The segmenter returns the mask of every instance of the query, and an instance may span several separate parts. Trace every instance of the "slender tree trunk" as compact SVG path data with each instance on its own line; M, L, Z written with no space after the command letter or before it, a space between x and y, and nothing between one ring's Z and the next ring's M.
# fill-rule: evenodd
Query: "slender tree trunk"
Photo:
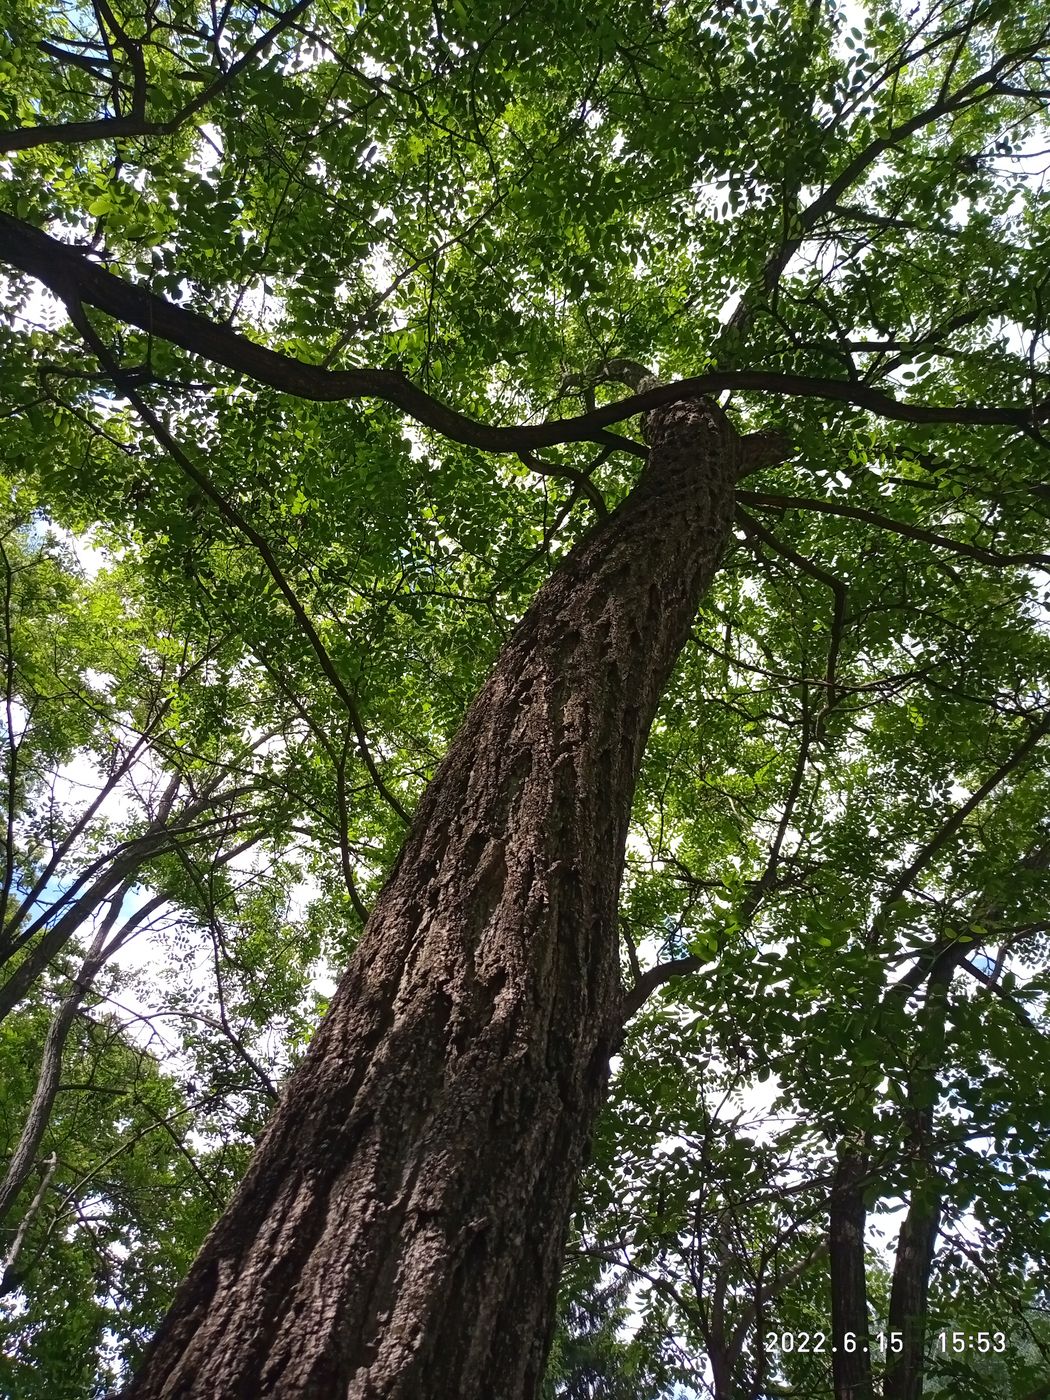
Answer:
M829 1262L831 1287L832 1363L835 1400L873 1400L864 1245L867 1211L863 1194L868 1175L867 1155L862 1142L848 1139L840 1151L832 1189L829 1212Z
M733 1366L730 1360L726 1321L726 1298L728 1290L728 1266L721 1248L718 1252L718 1258L704 1338L705 1348L711 1369L714 1400L733 1400ZM724 1216L719 1233L723 1249L728 1248L729 1221Z
M708 1358L711 1368L714 1400L734 1400L734 1393L732 1368L724 1348L708 1347Z
M121 888L135 868L135 864L118 860L109 867L72 903L51 928L45 928L40 938L16 965L12 974L0 987L0 1023L16 1009L56 957L75 935L88 924L93 914Z
M112 943L107 944L114 924L120 916L122 903L132 888L130 876L110 898L110 908L99 928L67 996L60 1004L46 1034L36 1086L19 1139L0 1184L0 1226L5 1222L33 1168L41 1142L47 1129L58 1092L63 1056L72 1025L82 1003L103 964L132 932L166 902L166 895L157 895L131 915Z
M549 580L508 642L420 804L408 838L327 1014L256 1151L246 1178L205 1244L127 1394L127 1400L405 1399L516 1400L534 1396L542 1376L574 1184L605 1087L620 1016L616 907L631 803L645 739L666 682L729 535L735 477L749 453L716 407L695 399L655 411L649 418L650 459L630 497L577 546ZM751 449L753 460L778 460L785 447L766 436Z
M43 1165L44 1169L37 1190L16 1231L0 1274L0 1299L21 1287L22 1279L18 1269L21 1253L33 1222L36 1218L47 1196L52 1178L57 1168L58 1162L57 1154L52 1152Z
M943 1059L948 992L962 949L952 957L942 959L931 974L923 1007L919 1050L920 1062L909 1083L908 1144L913 1167L909 1208L899 1233L891 1286L888 1329L902 1338L901 1352L888 1351L884 1387L884 1400L920 1400L923 1389L929 1280L940 1223L943 1191L933 1160L933 1126L938 1087L936 1073Z
M116 900L75 980L72 989L60 1005L46 1033L36 1086L19 1139L0 1184L0 1226L6 1220L30 1174L47 1127L58 1091L63 1055L74 1018L101 965L101 953L109 930L119 911Z
M23 955L0 988L0 1022L19 1005L61 951L125 881L133 882L155 856L201 839L202 833L192 829L197 819L233 803L253 790L251 785L233 786L221 791L219 778L209 783L179 809L172 811L183 778L178 773L172 775L147 829L139 836L118 844L113 852L94 859L52 907L49 903L31 920L28 916L41 901L30 892L10 920L7 953L0 966L17 952ZM99 808L96 800L81 817L76 828L86 829L86 817ZM48 922L57 908L63 910L49 927ZM115 790L112 781L103 790L103 796ZM228 830L236 832L240 826L235 820ZM75 844L68 837L63 848ZM117 776L128 767L122 763Z
M929 1278L940 1221L941 1199L939 1187L931 1175L913 1186L911 1203L899 1233L891 1289L888 1329L902 1338L904 1347L900 1353L888 1352L884 1388L885 1400L921 1400L925 1363L925 1340Z

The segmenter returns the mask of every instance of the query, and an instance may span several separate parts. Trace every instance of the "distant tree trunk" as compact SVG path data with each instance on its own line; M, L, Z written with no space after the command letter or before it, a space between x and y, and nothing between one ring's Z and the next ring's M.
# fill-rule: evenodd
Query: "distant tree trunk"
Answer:
M724 1349L708 1348L708 1360L711 1366L714 1400L733 1400L734 1393L732 1372L726 1353Z
M933 1159L933 1128L938 1089L936 1073L943 1059L949 986L966 945L960 945L951 957L942 958L930 975L920 1026L919 1061L909 1083L907 1112L908 1148L911 1159L912 1181L909 1207L899 1233L891 1286L888 1329L902 1338L902 1351L887 1353L883 1400L920 1400L923 1389L929 1280L940 1223L943 1192Z
M63 1055L74 1020L99 971L115 948L107 946L114 925L120 916L124 899L131 891L133 881L130 877L110 898L110 909L100 923L92 943L67 995L60 1004L45 1036L36 1085L19 1138L0 1183L0 1226L4 1225L35 1164L58 1095ZM126 919L115 942L119 944L166 902L166 896L158 895L149 900Z
M850 1139L841 1148L834 1178L829 1210L829 1260L831 1291L832 1363L835 1400L873 1400L865 1263L866 1206L863 1193L868 1177L867 1155L862 1142Z
M912 1201L899 1233L891 1290L888 1329L903 1338L902 1352L887 1354L884 1387L884 1400L920 1400L923 1391L928 1285L940 1221L941 1197L934 1179L930 1177L913 1187Z
M0 1227L4 1224L32 1170L58 1094L63 1054L74 1019L94 979L101 967L106 940L120 912L120 896L126 889L113 896L110 907L77 974L70 991L60 1004L45 1036L37 1082L18 1142L8 1162L0 1187Z
M656 411L648 417L649 460L628 500L581 541L550 578L505 647L420 805L398 862L374 909L355 957L228 1210L210 1234L132 1384L126 1400L294 1400L448 1400L523 1400L536 1394L542 1376L573 1188L604 1092L621 1013L616 910L631 803L644 744L660 697L729 536L735 479L745 461L779 460L785 446L771 434L740 440L716 406L692 399Z
M718 1261L704 1335L704 1345L711 1371L714 1400L732 1400L733 1384L733 1369L726 1327L726 1296L728 1288L728 1267L724 1257Z

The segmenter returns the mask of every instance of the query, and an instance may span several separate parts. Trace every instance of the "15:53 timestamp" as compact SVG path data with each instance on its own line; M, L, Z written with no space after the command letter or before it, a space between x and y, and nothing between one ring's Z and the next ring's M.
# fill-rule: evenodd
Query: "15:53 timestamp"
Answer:
M935 1348L939 1353L975 1351L982 1353L1003 1353L1006 1349L1006 1335L1000 1331L941 1330L936 1336Z

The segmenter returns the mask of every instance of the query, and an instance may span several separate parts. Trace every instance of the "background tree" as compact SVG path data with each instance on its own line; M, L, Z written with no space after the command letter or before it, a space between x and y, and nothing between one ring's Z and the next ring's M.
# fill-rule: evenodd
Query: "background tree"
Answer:
M4 1296L25 1298L4 1320L11 1349L5 1386L12 1394L79 1395L137 1355L211 1220L243 1169L246 1148L277 1096L276 1081L315 1020L308 985L325 939L300 916L294 935L285 919L289 892L310 867L315 813L304 807L309 774L289 806L289 783L296 759L294 720L286 724L231 652L229 637L179 635L125 567L117 565L89 579L22 490L14 492L4 535L7 784L2 1005L4 1170L0 1177ZM326 902L311 877L314 921Z

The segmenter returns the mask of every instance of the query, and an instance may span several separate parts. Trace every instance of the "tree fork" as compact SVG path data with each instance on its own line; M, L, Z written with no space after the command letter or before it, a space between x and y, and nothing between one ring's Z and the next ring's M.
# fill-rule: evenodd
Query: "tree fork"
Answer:
M124 1400L302 1400L341 1395L353 1400L530 1400L543 1375L573 1188L606 1087L608 1061L621 1021L616 908L632 799L645 741L666 682L729 537L736 476L790 451L777 433L739 437L717 405L693 398L653 411L646 425L651 457L628 498L575 547L544 586L504 649L418 807L408 838L325 1018L258 1146L243 1183L207 1239Z

